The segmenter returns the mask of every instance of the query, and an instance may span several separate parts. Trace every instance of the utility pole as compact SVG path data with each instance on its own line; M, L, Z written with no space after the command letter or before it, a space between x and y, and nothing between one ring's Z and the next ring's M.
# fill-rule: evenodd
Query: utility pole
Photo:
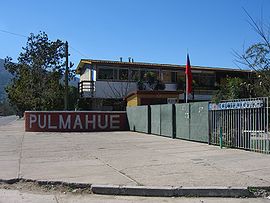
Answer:
M68 60L68 43L66 40L65 47L65 53L66 59L65 66L66 64L65 75L65 91L64 102L65 110L68 110L68 91L69 93L68 88L69 90L68 85L68 77L69 73Z

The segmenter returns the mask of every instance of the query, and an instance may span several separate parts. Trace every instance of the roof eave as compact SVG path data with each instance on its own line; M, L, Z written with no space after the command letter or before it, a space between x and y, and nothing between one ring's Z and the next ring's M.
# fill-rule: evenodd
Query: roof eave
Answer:
M92 64L92 60L86 59L81 59L76 69L76 74L80 74L81 69L83 68L85 64Z

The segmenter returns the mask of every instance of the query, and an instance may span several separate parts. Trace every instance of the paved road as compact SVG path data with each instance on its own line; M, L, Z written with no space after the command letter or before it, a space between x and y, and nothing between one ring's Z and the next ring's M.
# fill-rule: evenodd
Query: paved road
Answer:
M0 116L0 126L6 125L18 119L18 117L14 115L10 116Z
M22 192L15 190L0 190L0 203L7 203L11 202L18 203L16 202L25 203L37 203L35 202L44 203L86 203L90 202L99 203L137 203L135 202L142 203L153 203L151 202L160 203L179 203L177 202L184 203L269 203L270 200L260 198L256 199L252 198L248 199L244 198L245 199L229 198L169 198L147 197L121 196L113 196L91 195L83 195L61 194L52 194L42 193L44 194L36 193Z
M179 140L170 139L153 135L131 132L110 132L88 133L46 133L24 132L24 120L19 120L0 127L0 179L22 178L31 179L100 184L131 185L160 186L195 186L199 187L206 186L270 186L270 155L263 154L234 149L220 149L218 147L205 144Z

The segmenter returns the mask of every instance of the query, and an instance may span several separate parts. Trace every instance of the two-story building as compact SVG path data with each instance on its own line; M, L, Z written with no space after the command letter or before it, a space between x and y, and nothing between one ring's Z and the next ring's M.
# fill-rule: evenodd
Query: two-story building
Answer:
M123 104L123 100L128 94L137 90L137 83L144 80L145 73L150 72L155 72L159 79L165 83L165 87L164 91L168 92L170 91L174 92L179 91L179 102L184 101L185 71L185 65L160 64L152 63L135 62L132 60L128 60L130 62L102 60L82 59L77 67L77 73L80 74L79 92L81 100L88 100L90 105L89 109L102 110L118 110L124 108L118 106ZM227 77L238 77L243 78L250 77L253 71L227 68L202 67L200 66L192 66L193 87L192 100L197 101L206 101L211 99L220 83L222 83L223 79Z

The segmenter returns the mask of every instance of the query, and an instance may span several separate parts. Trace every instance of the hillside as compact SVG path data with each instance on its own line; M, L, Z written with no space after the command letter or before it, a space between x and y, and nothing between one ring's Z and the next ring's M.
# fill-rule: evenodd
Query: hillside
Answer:
M4 65L4 59L0 59L0 101L4 99L5 97L6 99L6 95L5 88L6 86L9 82L12 76L5 70Z

